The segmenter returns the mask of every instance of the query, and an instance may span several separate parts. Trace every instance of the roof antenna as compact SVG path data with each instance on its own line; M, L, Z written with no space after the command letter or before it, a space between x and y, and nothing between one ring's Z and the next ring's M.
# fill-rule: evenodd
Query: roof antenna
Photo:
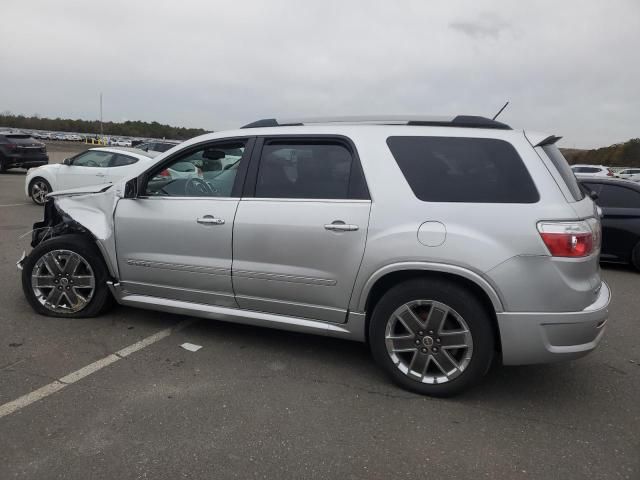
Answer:
M507 106L508 106L509 102L508 100L504 105L495 115L492 119L492 120L496 120L496 119L503 111Z

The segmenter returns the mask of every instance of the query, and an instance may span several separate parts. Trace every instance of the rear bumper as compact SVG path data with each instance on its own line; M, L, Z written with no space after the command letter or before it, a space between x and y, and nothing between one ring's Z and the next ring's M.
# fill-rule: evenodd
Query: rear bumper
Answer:
M608 284L602 282L599 294L595 302L582 311L557 313L543 312L530 313L512 312L497 313L497 317L501 339L503 363L507 365L520 365L553 362L578 358L587 354L595 349L603 336L608 315L608 307L611 296Z
M47 154L30 155L26 156L13 154L5 157L5 163L8 168L31 168L49 164L49 159Z

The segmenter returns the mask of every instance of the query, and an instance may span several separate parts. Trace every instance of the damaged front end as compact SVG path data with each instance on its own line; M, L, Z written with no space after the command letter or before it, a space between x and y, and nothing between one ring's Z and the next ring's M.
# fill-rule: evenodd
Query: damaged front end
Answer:
M44 208L44 221L34 223L32 232L30 246L34 248L47 239L67 234L74 233L88 234L86 229L67 214L57 208L54 199L48 199Z
M77 234L84 235L97 245L104 259L112 278L118 278L114 236L113 221L115 208L120 196L120 189L107 186L94 192L78 191L56 192L49 195L44 207L44 220L33 224L30 246L34 248L51 238L69 234ZM17 264L20 270L27 256L25 252Z

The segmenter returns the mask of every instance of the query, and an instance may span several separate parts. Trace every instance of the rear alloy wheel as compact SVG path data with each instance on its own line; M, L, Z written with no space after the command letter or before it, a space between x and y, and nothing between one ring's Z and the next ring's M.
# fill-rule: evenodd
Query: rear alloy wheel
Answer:
M44 205L46 202L46 195L52 191L50 184L45 180L39 177L31 181L29 188L29 194L34 203L38 205Z
M493 357L495 341L491 318L486 308L473 292L454 282L444 279L417 279L401 283L385 293L376 306L371 317L369 328L369 342L373 356L395 382L404 388L421 394L444 397L454 395L470 387L481 379L489 368Z
M387 352L396 367L404 374L426 384L441 384L453 380L463 373L470 363L473 353L473 340L467 324L458 313L446 304L429 300L415 300L404 304L394 311L387 323L385 335Z

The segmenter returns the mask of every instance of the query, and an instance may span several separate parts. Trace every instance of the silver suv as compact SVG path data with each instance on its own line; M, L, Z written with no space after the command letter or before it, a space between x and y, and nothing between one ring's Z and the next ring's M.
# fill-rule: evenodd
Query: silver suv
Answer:
M23 292L38 313L59 317L86 317L100 314L113 298L119 304L239 323L311 333L367 342L376 361L401 387L427 395L442 396L457 394L482 378L496 356L507 366L578 358L594 349L603 336L611 293L599 274L600 223L594 202L582 193L567 163L555 144L559 137L513 130L503 123L479 117L459 116L452 118L355 118L253 122L242 129L199 136L156 158L155 164L137 177L113 186L54 193L46 205L44 222L35 223L31 253L21 260ZM172 175L172 165L193 163L194 175Z

